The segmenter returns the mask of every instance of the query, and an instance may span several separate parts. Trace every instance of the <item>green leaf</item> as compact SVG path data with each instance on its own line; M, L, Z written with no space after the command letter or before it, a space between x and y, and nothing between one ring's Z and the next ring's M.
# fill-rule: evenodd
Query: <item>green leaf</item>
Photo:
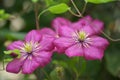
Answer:
M38 2L38 0L32 0L33 4L34 3Z
M3 60L6 62L9 62L13 60L13 58L8 58Z
M5 14L1 17L4 19L8 19L10 16L10 14L6 14L8 13Z
M113 46L109 46L108 50L105 56L106 61L106 65L107 69L110 73L116 77L120 77L120 57L119 59L120 55L120 52L119 54L120 50L120 44L118 43L114 44L110 44ZM117 47L116 48L116 46L117 46Z
M5 12L2 8L0 11L0 15L3 15Z
M5 10L1 9L0 9L0 20L4 20L9 19L10 15L11 14L5 13Z
M20 58L20 50L16 49L12 50L4 51L4 54L8 54L6 55L13 53L17 54L18 55L17 58Z
M49 11L54 14L59 14L64 13L70 9L70 8L67 4L63 3L56 5L48 8Z
M55 3L53 0L45 0L46 5L49 6Z
M53 72L52 70L50 74L51 80L65 80L64 77L65 77L64 74L65 76L64 72L64 68L59 66L57 67L54 69L53 68Z
M17 58L20 58L21 54L20 56L20 50L16 49L12 51L14 52L13 53L17 54L18 55Z
M9 51L4 51L4 54L11 54L12 52L12 50L7 50Z
M117 1L115 0L85 0L85 2L88 2L96 4L105 3L112 2L113 1Z

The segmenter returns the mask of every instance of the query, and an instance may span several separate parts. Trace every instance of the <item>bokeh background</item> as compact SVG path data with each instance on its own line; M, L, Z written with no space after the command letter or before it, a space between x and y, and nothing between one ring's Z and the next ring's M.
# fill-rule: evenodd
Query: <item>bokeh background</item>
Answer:
M78 59L72 58L74 59L70 59L64 55L55 54L54 53L52 62L45 67L44 71L40 69L36 70L33 74L28 75L20 74L22 73L16 74L14 74L6 72L6 71L2 69L6 66L7 62L4 63L4 66L3 65L4 54L3 51L5 51L5 47L10 43L15 40L21 39L22 40L27 32L33 29L35 29L35 20L34 9L34 5L31 0L0 0L0 76L0 80L48 80L46 74L47 73L50 77L51 75L52 80L60 80L58 76L62 76L62 80L75 80L75 72L74 68L79 71L81 72L79 79L80 80L120 80L120 41L116 42L110 41L109 39L110 44L106 51L105 52L104 58L100 61L97 60L93 61L86 61L82 59L81 59L79 63L75 61ZM101 4L96 4L88 3L85 11L84 16L87 15L91 15L93 18L102 20L104 23L104 32L114 39L116 39L120 38L120 1L114 1L116 2L112 2ZM44 13L40 18L39 24L40 22L40 28L47 27L51 27L51 22L54 18L59 17L63 17L68 19L74 22L78 20L79 18L74 16L68 12L62 14L56 15L49 12ZM45 1L46 0L39 0L38 4L39 12L43 11L47 7ZM84 4L84 0L74 0L80 11L82 11ZM59 3L64 2L68 4L72 9L75 13L75 9L74 9L72 4L71 4L70 0L54 0ZM10 17L8 18L7 16L9 13ZM1 13L4 9L4 14ZM106 38L104 35L100 35L102 36Z

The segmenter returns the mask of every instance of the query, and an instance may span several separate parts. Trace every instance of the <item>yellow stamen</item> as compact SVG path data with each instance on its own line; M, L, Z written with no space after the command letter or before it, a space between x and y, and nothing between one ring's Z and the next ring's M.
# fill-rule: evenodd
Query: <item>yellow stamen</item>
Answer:
M26 51L26 52L31 53L32 49L32 45L30 43L26 43L24 47Z
M78 36L80 40L84 40L87 36L85 32L84 31L80 31L78 34Z

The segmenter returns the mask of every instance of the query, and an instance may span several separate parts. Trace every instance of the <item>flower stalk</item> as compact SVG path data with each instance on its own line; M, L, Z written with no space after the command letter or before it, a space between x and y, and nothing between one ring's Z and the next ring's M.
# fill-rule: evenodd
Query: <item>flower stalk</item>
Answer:
M71 2L78 13L80 17L81 16L82 18L82 15L78 8L74 2L75 1L71 0Z
M38 4L36 2L34 5L35 16L36 22L36 29L39 30L39 24L38 11Z

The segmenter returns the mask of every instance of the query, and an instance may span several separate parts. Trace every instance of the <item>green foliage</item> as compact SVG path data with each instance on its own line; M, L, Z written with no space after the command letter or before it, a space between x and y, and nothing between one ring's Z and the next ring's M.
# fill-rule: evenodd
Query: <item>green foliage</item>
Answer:
M59 3L61 4L57 4L53 6L51 6L39 13L38 19L39 18L40 18L41 15L48 11L49 11L54 14L61 14L67 12L70 8L67 4L63 3ZM48 4L51 5L51 4L52 3Z
M21 32L17 33L18 32L13 32L6 30L0 30L0 34L1 38L10 39L11 40L20 39L18 40L23 40L26 33Z
M19 56L16 57L19 58L20 58L20 50L16 49L12 50L4 51L5 52L3 53L7 55L13 53Z
M52 70L50 74L51 80L65 80L64 75L64 68L62 67L56 67L53 71Z
M46 6L50 6L55 3L53 0L45 0Z
M59 14L67 12L70 8L67 4L63 3L53 6L49 7L48 9L51 13L55 14Z
M120 43L118 42L110 42L109 48L107 48L107 50L105 53L104 59L101 61L86 61L82 58L74 57L76 58L69 58L64 55L65 54L61 55L54 54L58 56L51 58L53 59L50 64L45 67L47 75L48 74L52 79L50 80L60 80L59 73L60 70L60 72L64 78L65 79L60 79L63 80L75 80L76 76L80 76L78 80L119 80L120 78L120 57L119 59L120 53ZM22 6L23 8L23 3L26 3L26 0L21 0L17 0L13 6L8 8L2 3L0 3L1 8L3 8L4 9L0 9L0 20L4 20L9 19L10 16L11 15L5 12L14 13L16 13L25 20L26 25L24 29L23 29L19 32L14 32L10 30L10 19L9 21L7 20L4 26L5 27L0 27L0 51L0 60L3 61L1 60L5 57L4 61L11 61L13 58L8 54L14 53L12 52L19 54L19 51L17 50L9 51L5 51L5 49L4 42L8 41L19 40L23 40L26 33L31 30L34 29L35 29L35 16L33 10L33 5L30 6L30 9L28 6L28 12L22 11ZM120 2L112 2L117 0L85 0L86 2L91 3L95 3L93 4L88 4L86 8L85 14L82 15L90 15L95 18L104 21L105 26L104 27L104 31L108 32L110 36L114 37L115 38L119 38L120 31L119 27L120 11ZM53 14L49 14L41 16L40 21L40 26L41 28L45 26L51 27L50 26L51 22L54 18L62 16L63 17L67 18L71 21L76 21L80 18L75 17L70 14L66 13L67 14L62 14L60 13L64 13L70 9L70 5L74 12L74 10L73 6L70 2L70 0L33 0L32 2L35 2L39 1L38 4L40 5L39 8L40 11L44 10L42 13L42 14L46 12L47 11L53 13ZM41 70L35 74L38 77L40 77L40 79L33 79L36 80L49 80ZM72 0L79 6L80 12L82 9L84 4L84 0ZM31 80L26 78L27 79L20 79L23 80ZM97 5L97 6L94 4L100 4L102 5ZM54 14L59 14L61 15L52 15ZM32 0L27 0L29 2L31 2L31 1ZM5 54L4 55L2 51L4 51ZM46 4L44 5L43 3L45 2ZM105 3L107 4L103 4L101 3ZM22 12L22 16L21 13L21 11ZM115 43L117 44L112 44Z
M94 4L106 3L114 1L117 1L115 0L85 0L85 2L96 3Z
M14 51L11 50L7 50L9 51L4 51L4 54L10 54Z
M10 16L10 14L4 12L6 11L2 9L0 9L0 20L5 20L9 18Z
M39 1L40 0L32 0L33 3L35 3Z
M109 72L113 75L117 77L120 77L120 55L119 51L120 47L120 44L113 44L109 49L109 50L106 55L105 58L106 56L106 60L107 64L106 65ZM118 46L118 48L113 48L116 46Z

